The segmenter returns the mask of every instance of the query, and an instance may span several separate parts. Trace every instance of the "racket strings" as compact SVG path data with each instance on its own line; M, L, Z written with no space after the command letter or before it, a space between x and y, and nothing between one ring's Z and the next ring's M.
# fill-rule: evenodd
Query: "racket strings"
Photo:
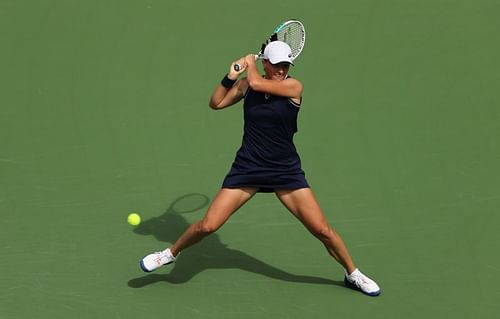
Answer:
M292 23L285 25L282 29L278 31L278 40L282 41L286 43L290 46L292 52L293 58L297 57L301 51L303 47L304 37L304 29L300 23Z

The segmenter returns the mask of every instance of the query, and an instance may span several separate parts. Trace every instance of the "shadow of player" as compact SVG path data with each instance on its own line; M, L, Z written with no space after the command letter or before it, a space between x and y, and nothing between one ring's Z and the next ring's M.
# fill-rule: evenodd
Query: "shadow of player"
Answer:
M292 274L265 263L241 251L229 248L221 242L218 234L213 233L197 244L182 252L176 262L166 267L171 267L171 271L167 274L149 274L129 281L128 285L133 288L140 288L156 282L166 282L178 284L187 282L200 273L208 269L239 269L283 281L299 283L339 285L343 286L343 282L317 277ZM161 216L152 218L141 223L133 232L142 235L151 235L161 242L173 243L190 225L182 215L187 213L191 213L199 210L207 205L209 201L208 197L202 194L193 193L178 197Z

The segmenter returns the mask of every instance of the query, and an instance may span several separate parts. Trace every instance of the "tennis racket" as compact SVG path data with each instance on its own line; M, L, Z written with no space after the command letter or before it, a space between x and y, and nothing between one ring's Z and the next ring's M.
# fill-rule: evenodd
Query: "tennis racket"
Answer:
M265 47L270 42L278 40L286 43L290 46L292 53L292 60L298 57L302 51L304 47L305 41L305 30L304 26L300 21L296 20L289 20L282 23L276 27L273 33L270 38L263 43L261 49L257 55L256 53L256 59L262 59ZM235 71L239 71L242 67L238 64L235 64L233 68Z

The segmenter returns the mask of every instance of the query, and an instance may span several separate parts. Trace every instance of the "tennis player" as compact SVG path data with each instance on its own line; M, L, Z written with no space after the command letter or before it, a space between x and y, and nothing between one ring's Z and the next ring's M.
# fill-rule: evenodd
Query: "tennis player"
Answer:
M174 262L181 251L198 242L208 235L218 230L229 218L238 209L258 192L274 192L278 198L291 213L302 222L307 229L324 244L329 254L343 266L346 274L344 280L346 285L371 296L378 296L381 290L377 284L357 269L341 237L328 223L305 177L299 156L293 142L293 137L297 130L297 119L302 100L303 85L300 81L287 75L291 64L293 66L291 49L285 42L273 41L268 44L264 50L262 63L265 74L261 76L256 66L255 55L251 54L232 63L227 74L215 89L208 105L217 110L231 106L244 99L244 134L242 144L220 190L209 207L203 219L191 225L171 247L145 256L140 263L141 268L148 273L162 266ZM248 76L237 80L245 70ZM240 71L234 69L234 64L239 64Z

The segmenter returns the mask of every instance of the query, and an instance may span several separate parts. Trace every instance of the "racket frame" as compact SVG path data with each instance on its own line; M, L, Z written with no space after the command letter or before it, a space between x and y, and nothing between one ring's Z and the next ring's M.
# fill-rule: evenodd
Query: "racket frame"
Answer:
M296 59L299 56L303 49L305 44L305 28L302 22L298 20L294 19L292 19L281 23L276 27L270 38L270 39L275 35L279 36L279 32L283 29L290 24L294 24L298 23L300 26L300 40L298 49L296 53L292 52L293 56L292 57L292 61ZM258 59L262 59L263 57L263 49L261 49L255 56L256 60ZM239 71L242 67L238 64L235 64L233 67L235 71ZM282 41L284 40L279 40Z

